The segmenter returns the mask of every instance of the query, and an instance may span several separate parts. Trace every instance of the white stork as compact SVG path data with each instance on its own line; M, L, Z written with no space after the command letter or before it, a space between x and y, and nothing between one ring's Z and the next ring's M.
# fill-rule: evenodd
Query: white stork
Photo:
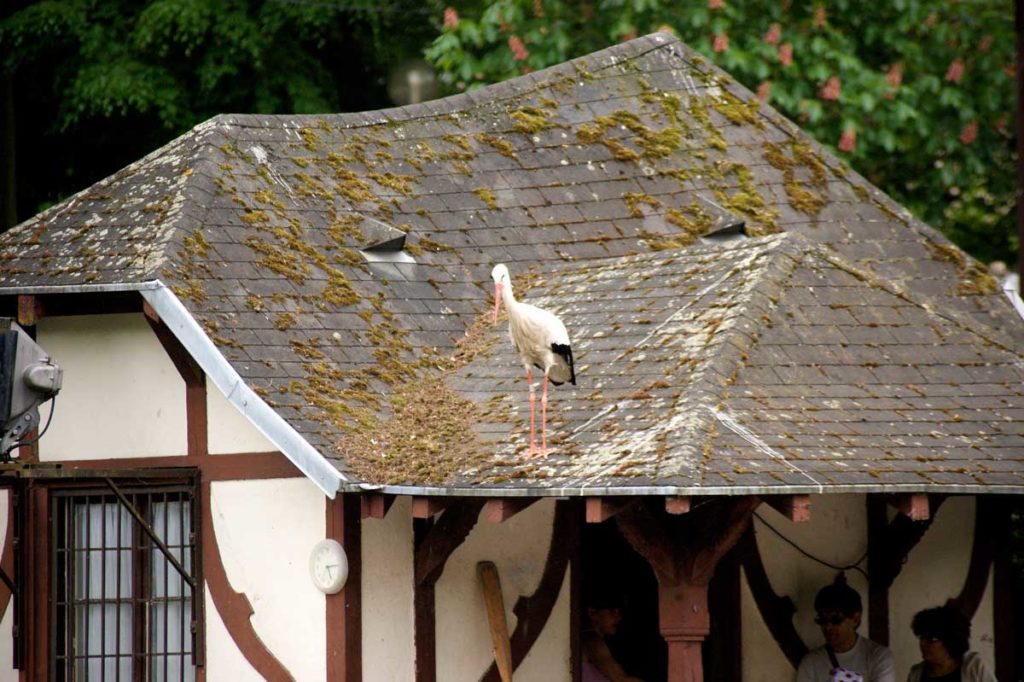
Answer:
M500 306L503 300L508 312L510 337L523 362L527 375L530 405L530 457L537 456L535 440L535 388L532 377L532 367L544 370L544 383L541 401L542 409L542 441L540 456L546 456L546 415L548 382L558 385L568 382L576 384L572 352L568 334L564 325L554 314L529 304L517 302L514 297L508 268L503 264L497 264L492 271L492 278L495 283L494 323L497 321Z

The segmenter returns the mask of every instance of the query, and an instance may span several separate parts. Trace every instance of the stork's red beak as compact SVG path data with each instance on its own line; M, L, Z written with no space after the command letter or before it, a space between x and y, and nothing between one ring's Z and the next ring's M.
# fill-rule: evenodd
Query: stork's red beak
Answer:
M499 282L495 282L495 302L493 316L493 323L497 323L501 301L502 284Z

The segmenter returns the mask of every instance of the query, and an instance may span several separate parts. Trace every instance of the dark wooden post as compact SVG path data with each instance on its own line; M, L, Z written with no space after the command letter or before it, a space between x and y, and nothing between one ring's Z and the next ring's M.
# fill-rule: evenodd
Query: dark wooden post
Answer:
M327 679L340 682L356 682L362 679L361 656L361 609L361 501L358 496L350 494L339 494L335 499L326 501L326 536L336 540L343 545L349 561L349 576L343 589L338 593L326 596Z
M448 558L463 542L477 522L485 500L470 498L448 502L444 511L436 521L425 519L417 520L414 576L414 606L416 658L415 665L415 682L434 682L436 678L435 591L436 582L441 576Z
M701 647L711 628L708 606L708 587L718 562L737 542L748 525L752 514L760 500L754 497L721 498L683 516L658 515L645 504L633 505L619 514L617 518L621 533L652 567L659 584L659 624L662 635L668 645L668 682L702 682L704 678Z

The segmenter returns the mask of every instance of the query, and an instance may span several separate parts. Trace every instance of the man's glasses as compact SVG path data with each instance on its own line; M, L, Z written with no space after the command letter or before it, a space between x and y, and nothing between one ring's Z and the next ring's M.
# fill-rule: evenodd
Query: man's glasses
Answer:
M848 617L838 614L834 614L827 617L821 616L820 615L816 617L814 622L819 625L827 625L836 626L842 623Z

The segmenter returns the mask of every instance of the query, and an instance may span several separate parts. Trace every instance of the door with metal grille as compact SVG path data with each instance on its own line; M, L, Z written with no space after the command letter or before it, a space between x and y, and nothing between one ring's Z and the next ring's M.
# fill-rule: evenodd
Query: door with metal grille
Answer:
M190 681L195 679L194 657L195 613L193 600L196 533L193 492L190 486L119 488L109 481L107 489L55 491L52 497L53 560L51 579L54 591L51 639L56 680Z

